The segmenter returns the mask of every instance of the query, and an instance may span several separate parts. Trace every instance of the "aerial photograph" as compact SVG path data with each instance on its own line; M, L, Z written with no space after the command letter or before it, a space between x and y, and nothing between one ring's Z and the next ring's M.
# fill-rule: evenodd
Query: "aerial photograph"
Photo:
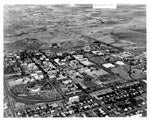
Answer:
M37 4L19 4L9 5L3 5L3 92L3 118L50 118L57 117L61 118L66 117L80 117L84 118L93 117L147 117L147 73L146 28L146 4L117 4L116 8L108 9L94 8L92 4Z

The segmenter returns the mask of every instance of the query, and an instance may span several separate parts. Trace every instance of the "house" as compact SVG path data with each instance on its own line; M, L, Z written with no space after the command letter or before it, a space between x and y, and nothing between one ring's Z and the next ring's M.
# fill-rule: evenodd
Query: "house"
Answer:
M41 87L39 86L38 86L31 88L30 91L32 94L38 93L41 89Z
M59 65L65 65L65 61L60 61L60 59L58 58L53 60Z
M102 65L106 68L116 67L112 64L110 63L106 63Z
M91 62L86 58L84 58L80 60L81 63L87 66L89 66L95 64Z
M88 45L87 45L83 48L85 52L90 52L91 51L91 47Z
M79 96L74 96L69 98L69 103L75 102L79 102Z
M78 60L83 59L83 55L72 55Z
M56 43L52 43L52 48L59 48L58 44Z
M92 51L93 54L100 55L100 56L105 54L100 51Z
M121 61L117 61L117 62L114 63L120 65L124 65L126 64Z

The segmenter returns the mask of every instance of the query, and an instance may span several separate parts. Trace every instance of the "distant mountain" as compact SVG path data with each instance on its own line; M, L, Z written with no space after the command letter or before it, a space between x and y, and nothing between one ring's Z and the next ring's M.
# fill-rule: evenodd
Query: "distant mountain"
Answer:
M27 38L24 39L15 41L16 42L4 44L4 47L7 51L7 49L12 50L16 50L14 49L19 50L34 50L39 49L42 45L46 44L48 44L37 39Z

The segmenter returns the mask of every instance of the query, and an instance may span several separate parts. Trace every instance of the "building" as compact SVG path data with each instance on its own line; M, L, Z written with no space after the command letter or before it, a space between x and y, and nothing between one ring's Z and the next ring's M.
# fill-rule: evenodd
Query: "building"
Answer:
M39 86L35 86L37 87L34 87L30 89L30 93L33 94L38 93L41 89L41 87Z
M75 102L79 102L79 96L74 96L69 98L69 103Z
M100 51L92 51L93 54L99 55L100 56L105 54Z
M56 43L52 43L52 48L59 48L58 44Z
M116 67L112 64L110 63L106 63L102 65L106 68Z
M126 64L121 61L117 61L117 62L114 63L120 65L124 65Z
M90 52L91 51L91 47L88 45L87 45L83 48L85 52Z

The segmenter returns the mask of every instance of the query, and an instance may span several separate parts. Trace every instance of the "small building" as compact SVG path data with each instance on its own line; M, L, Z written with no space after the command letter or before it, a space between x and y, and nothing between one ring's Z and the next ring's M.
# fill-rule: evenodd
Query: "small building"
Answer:
M100 51L92 51L93 54L99 55L100 56L105 54Z
M68 84L72 82L71 80L66 80L62 81L64 84Z
M52 43L52 48L59 48L58 44L56 43Z
M91 47L88 45L87 45L83 48L85 52L90 52L91 51Z
M63 54L59 52L58 54L57 52L57 56L62 56Z
M69 98L69 103L75 102L79 102L79 96L74 96Z
M110 63L107 63L102 65L106 68L108 68L114 67L116 66Z
M61 60L58 58L53 60L59 65L65 65L65 61L61 61L63 60L59 61Z
M83 55L72 55L78 60L83 59Z
M93 63L87 60L83 60L79 62L81 62L81 63L87 66L95 65Z
M41 87L39 86L35 86L37 87L34 87L30 89L30 93L34 94L39 92L41 89Z
M29 71L33 69L35 65L35 63L31 63L29 64L28 65L28 69Z
M118 61L114 63L116 63L116 64L120 65L124 65L126 64L121 61Z
M39 70L35 72L39 75L42 75L42 71L40 70Z

